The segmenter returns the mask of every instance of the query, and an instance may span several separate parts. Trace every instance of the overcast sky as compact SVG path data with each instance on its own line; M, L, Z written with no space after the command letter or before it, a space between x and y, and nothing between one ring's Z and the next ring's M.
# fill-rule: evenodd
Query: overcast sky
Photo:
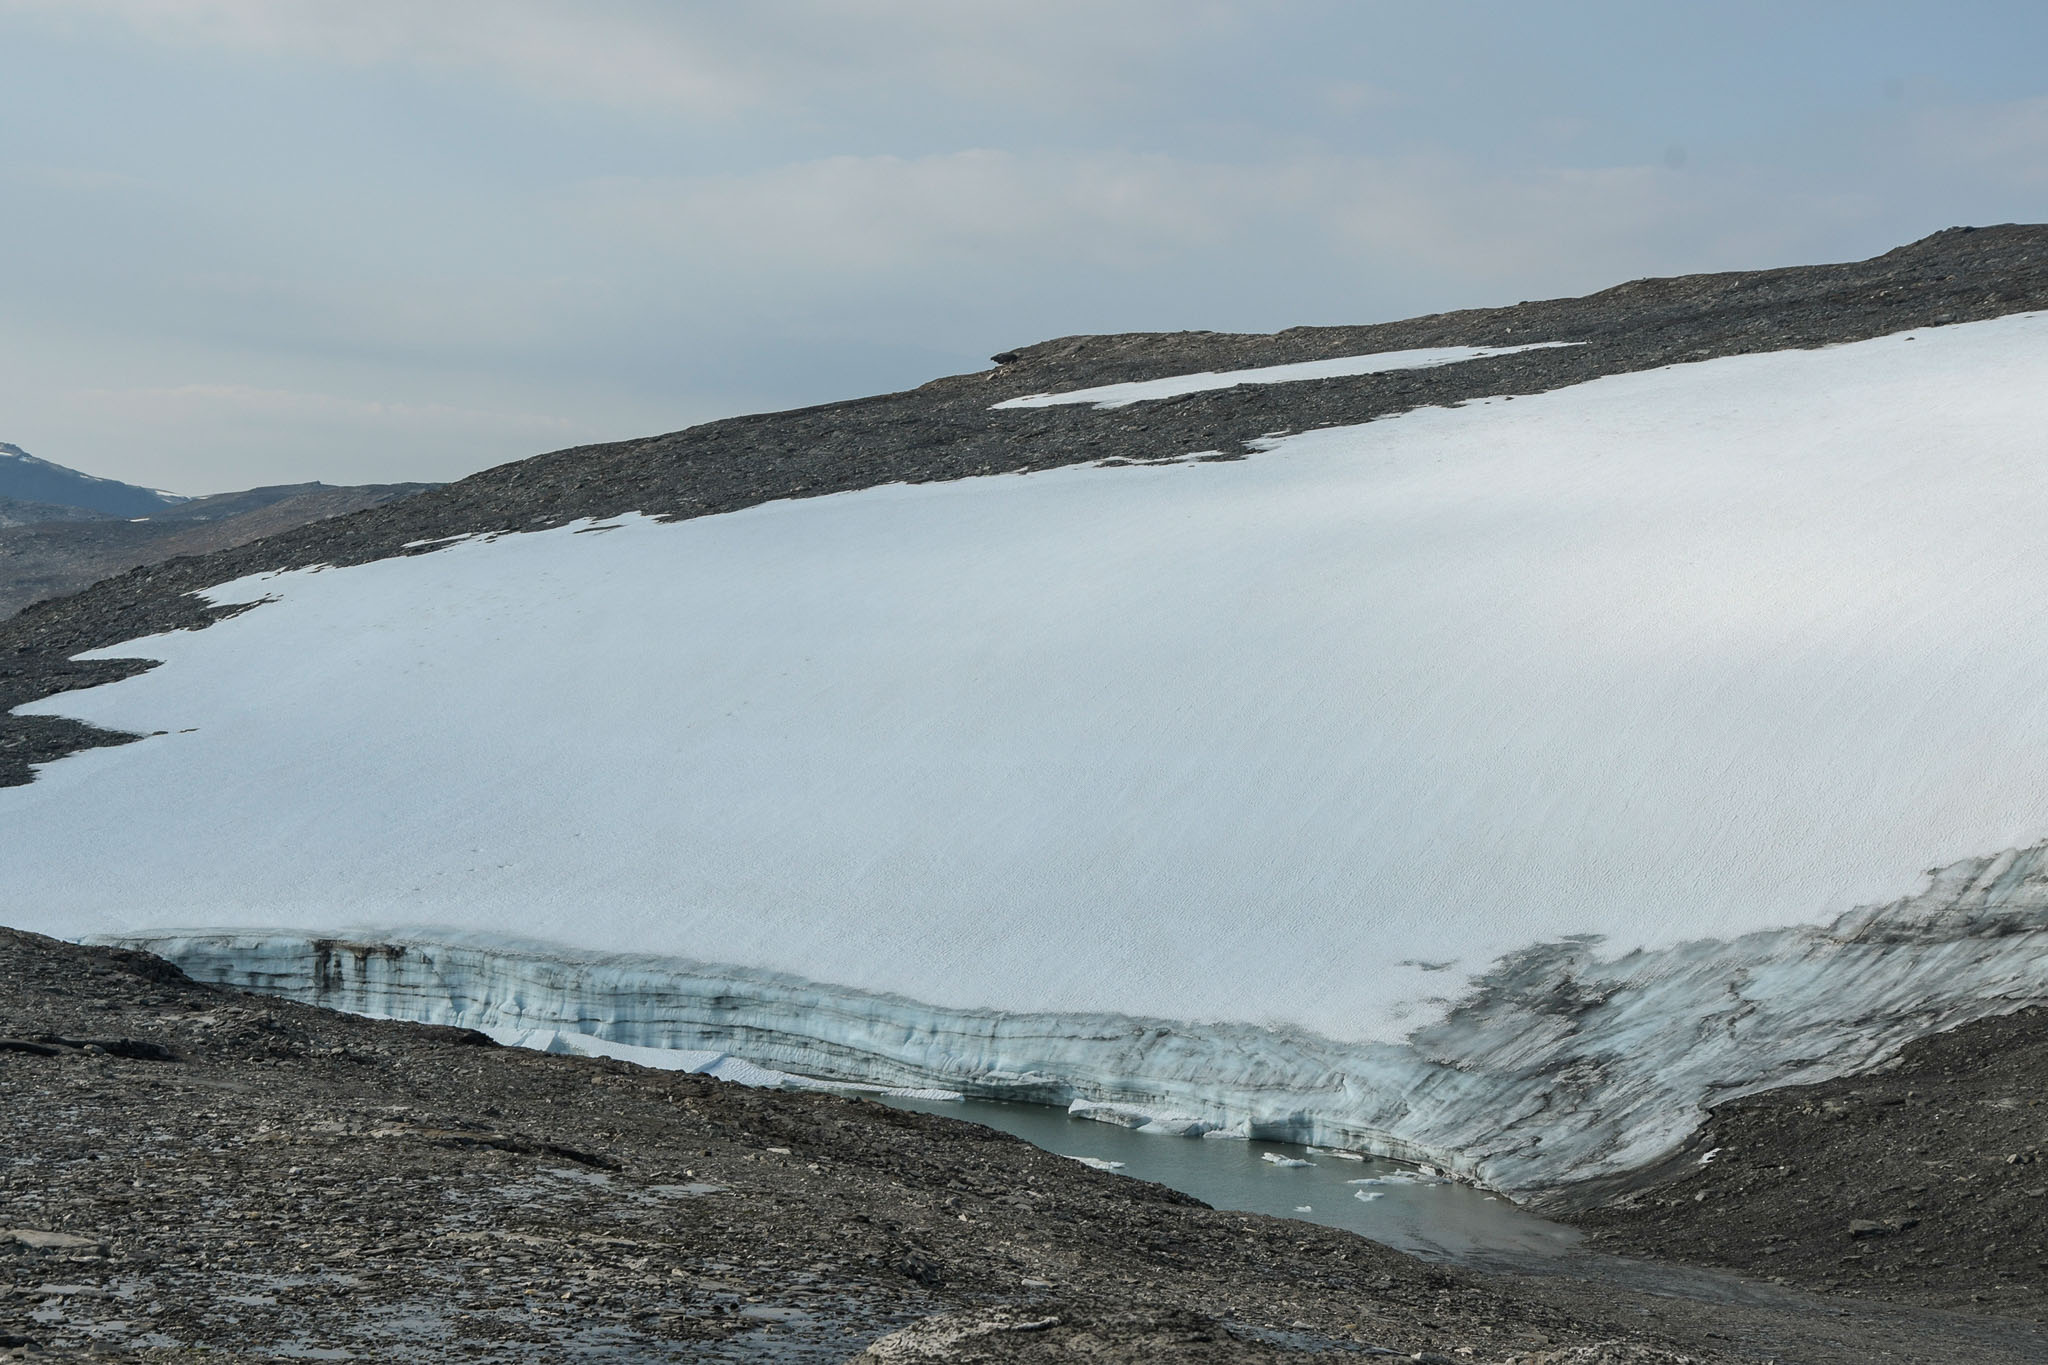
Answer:
M270 482L444 479L550 448L665 431L719 415L855 396L984 366L991 351L1068 333L1367 321L1600 288L1636 276L1865 257L1948 225L2048 218L2048 6L2033 3L1532 3L1528 0L1086 0L746 0L0 0L0 436L60 464L193 494Z

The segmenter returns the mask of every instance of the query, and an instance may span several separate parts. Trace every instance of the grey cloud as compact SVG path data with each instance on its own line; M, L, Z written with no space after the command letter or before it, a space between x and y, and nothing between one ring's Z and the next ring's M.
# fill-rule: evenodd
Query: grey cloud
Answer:
M1006 7L944 0L771 0L743 5L635 0L0 0L0 33L13 57L10 116L0 130L0 436L66 464L185 492L290 479L444 478L555 445L669 429L712 416L905 386L1050 334L1149 328L1258 329L1377 318L1596 288L1633 276L1862 256L1953 222L2048 217L2048 84L2026 56L2048 32L2038 9L1993 4L1996 44L1964 48L1899 6L1859 7L1859 24L1786 23L1776 8L1731 0L1707 31L1698 18L1601 3L1539 19L1526 6L1060 0ZM1880 73L1835 89L1814 74L1841 66Z

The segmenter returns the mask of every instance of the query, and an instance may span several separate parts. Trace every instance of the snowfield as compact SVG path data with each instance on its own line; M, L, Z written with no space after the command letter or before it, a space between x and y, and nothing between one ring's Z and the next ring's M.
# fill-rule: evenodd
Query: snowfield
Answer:
M1379 353L1224 372L1207 372L1086 388L1054 394L1028 395L993 404L992 410L1017 409L1088 403L1102 411L1191 393L1230 388L1245 384L1271 384L1384 373L1407 369L1430 368L1474 359L1575 344L1566 342L1543 342L1501 347L1443 347Z
M51 934L144 937L200 926L264 935L558 943L579 961L620 953L798 992L746 1058L780 1068L1146 1106L1180 1120L1414 1155L1515 1188L1640 1160L1683 1136L1701 1094L1870 1058L1910 1031L2048 993L2037 856L1985 861L2048 836L2048 315L2025 315L1818 350L1747 355L1285 438L1244 462L1056 470L794 500L680 523L623 522L457 542L427 555L222 584L215 600L264 604L215 626L106 650L166 661L149 674L25 707L154 737L66 758L0 795L0 853L12 922ZM600 1033L632 1011L539 1018L527 985L451 1020ZM1576 1057L1636 1098L1574 1109L1531 1091ZM1706 1048L1701 1018L1730 1002L1795 1030ZM703 1023L612 1031L621 1044L726 1049ZM1892 914L1836 917L1920 894L1930 867L1970 865ZM1180 1040L1134 1047L1130 1015Z

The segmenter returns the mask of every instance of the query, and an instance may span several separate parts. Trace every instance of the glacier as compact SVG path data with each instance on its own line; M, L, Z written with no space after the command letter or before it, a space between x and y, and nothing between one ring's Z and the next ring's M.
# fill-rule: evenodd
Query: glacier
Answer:
M1672 1150L1714 1098L1869 1064L1917 1033L2048 996L2040 851L2048 830L2048 633L2028 628L2048 581L2048 316L2021 315L1816 350L1749 354L1279 438L1245 461L1057 470L845 493L665 524L644 517L455 541L424 555L222 583L209 597L256 607L210 627L102 650L163 660L155 671L25 707L150 737L65 758L0 797L7 919L26 929L149 944L196 972L382 1013L726 1053L778 1071L1124 1110L1166 1129L1273 1136L1418 1160L1514 1193L1620 1172ZM329 942L365 944L362 971L314 972Z
M1731 941L1705 939L1606 959L1584 938L1526 948L1484 975L1444 1020L1397 1043L1343 1044L1298 1028L1095 1015L952 1009L735 965L626 954L597 954L497 935L416 929L362 941L246 931L129 934L106 940L162 954L199 979L369 1014L478 1028L504 1041L697 1070L755 1084L837 1078L899 1093L1031 1101L1163 1136L1261 1138L1373 1153L1526 1198L1638 1169L1686 1142L1711 1102L1878 1065L1911 1039L2048 997L2048 844L1942 868L1918 894L1812 926L1756 931ZM735 1055L786 1074L734 1067Z

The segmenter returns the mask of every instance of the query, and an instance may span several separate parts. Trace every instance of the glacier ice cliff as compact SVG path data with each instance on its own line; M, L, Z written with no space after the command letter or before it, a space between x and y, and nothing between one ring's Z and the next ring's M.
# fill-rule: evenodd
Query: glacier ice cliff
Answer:
M1444 1019L1399 1043L1344 1043L1298 1029L1083 1013L1034 1013L948 1008L736 966L648 956L590 953L472 933L423 930L356 940L244 929L111 936L170 958L196 977L356 1011L506 1032L562 1030L636 1048L699 1050L778 1070L892 1087L956 1089L970 1095L1072 1105L1077 1113L1189 1135L1213 1132L1345 1147L1427 1164L1524 1198L1639 1168L1680 1147L1713 1101L1871 1067L1911 1038L2048 998L2048 844L1939 868L1918 895L1810 925L1603 957L1593 935L1531 947L1507 957L1450 1006Z

